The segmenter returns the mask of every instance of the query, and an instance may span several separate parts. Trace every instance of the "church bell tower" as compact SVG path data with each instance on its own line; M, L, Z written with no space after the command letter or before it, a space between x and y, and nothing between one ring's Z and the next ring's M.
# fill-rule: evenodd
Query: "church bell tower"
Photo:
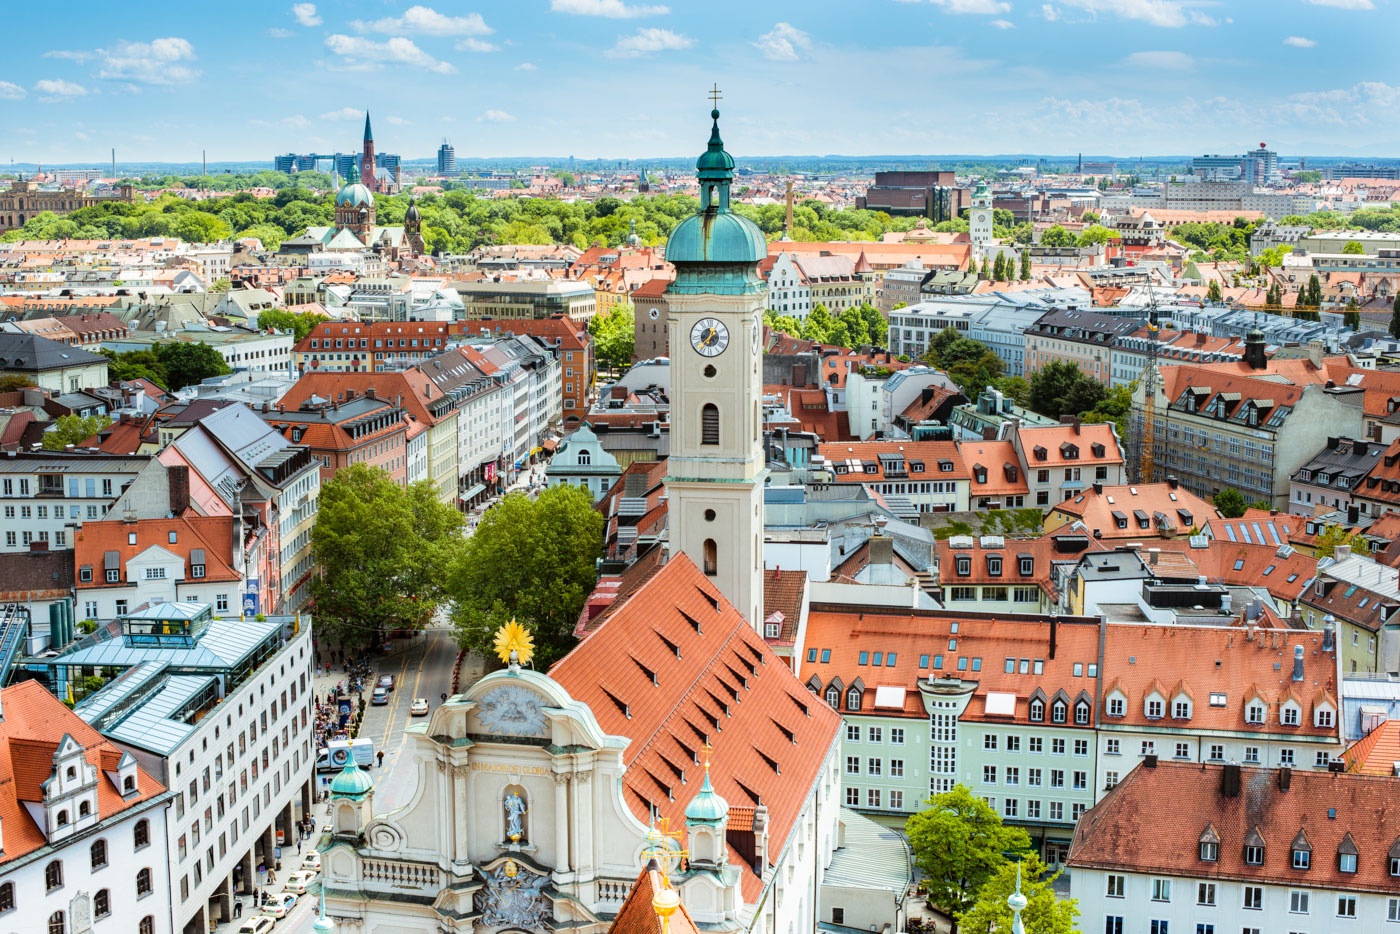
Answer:
M700 212L680 222L667 242L666 259L676 267L676 280L668 287L671 396L671 433L667 475L669 542L671 555L687 554L756 630L763 624L763 490L765 473L762 438L761 379L762 312L766 304L766 285L756 270L767 254L766 238L754 223L730 210L734 160L725 150L718 127L719 110L711 110L713 125L707 151L696 161L702 198Z

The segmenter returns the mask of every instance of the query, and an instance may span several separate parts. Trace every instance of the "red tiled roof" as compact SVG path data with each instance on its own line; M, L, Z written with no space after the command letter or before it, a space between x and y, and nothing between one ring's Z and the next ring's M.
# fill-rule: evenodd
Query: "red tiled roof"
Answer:
M653 897L664 888L659 872L654 869L644 868L614 918L608 934L698 934L698 928L683 903L669 918L665 926L652 905Z
M1029 703L1039 689L1048 705L1062 691L1068 705L1084 699L1092 709L1095 678L1071 674L1077 662L1083 671L1096 662L1100 627L1094 622L1076 617L1049 618L1022 614L1013 619L938 611L881 612L878 608L854 608L817 605L810 610L803 659L804 684L822 697L834 683L839 689L842 709L846 709L846 692L858 682L864 692L861 711L919 720L928 718L918 685L923 680L944 676L975 680L978 688L963 718L999 722L1029 722ZM876 707L879 687L903 689L903 707ZM1014 695L1010 714L987 712L987 693ZM1017 671L1006 673L1004 658L1015 658ZM1019 673L1019 660L1027 659L1027 673ZM1091 729L1093 724L1075 724L1069 715L1068 725ZM950 639L956 640L956 649L949 649ZM1051 654L1052 630L1056 650ZM1033 662L1042 666L1037 674Z
M968 480L971 473L963 460L956 444L950 441L926 441L922 442L900 441L852 441L819 444L818 452L832 469L834 482L858 483L875 482L892 479L900 481L927 479L932 480ZM878 460L881 454L897 454L904 458L908 476L887 478L884 473L884 465ZM875 472L851 469L844 473L835 471L837 466L845 466L851 460L860 460L863 466L875 466ZM922 461L924 468L923 472L915 472L909 467L912 461ZM952 465L949 470L940 469L943 464Z
M236 524L232 516L205 516L188 515L172 518L87 522L77 531L74 547L76 568L92 567L92 580L83 582L80 574L76 586L79 590L114 586L105 582L105 554L115 551L123 576L128 561L150 548L157 547L181 556L187 566L191 564L191 550L202 549L205 553L205 580L213 582L242 580L234 565L233 543L236 533ZM130 535L135 533L136 544L130 544ZM169 541L173 532L177 541Z
M1072 466L1094 466L1120 464L1124 462L1123 452L1112 426L1105 423L1084 423L1077 427L1069 424L1035 427L1019 427L1018 431L1028 470ZM1102 446L1103 454L1096 453L1096 445Z
M776 613L782 613L780 634L776 639L768 641L775 644L792 645L796 637L803 598L807 584L807 572L799 570L784 570L776 568L764 571L764 601L763 612L765 623Z
M4 852L0 856L0 865L42 848L47 842L45 833L21 802L42 802L42 783L53 774L53 755L65 733L84 747L86 760L99 770L97 782L97 808L99 818L105 820L166 790L153 776L137 766L137 795L125 800L105 772L114 771L122 752L50 694L36 681L24 681L4 689L0 696L5 715L0 721L0 819L4 828Z
M1125 700L1123 717L1103 716L1104 725L1157 729L1174 725L1194 731L1209 730L1317 737L1337 737L1338 706L1332 697L1336 690L1336 652L1322 652L1323 633L1310 630L1248 634L1235 628L1142 624L1116 624L1107 627L1103 653L1103 671L1113 674ZM1223 704L1194 703L1189 720L1173 720L1170 716L1171 695L1162 697L1169 717L1156 719L1147 717L1145 701L1154 680L1173 685L1184 680L1199 701L1214 693L1226 695ZM1282 726L1280 708L1287 692L1296 689L1302 719L1298 726ZM1253 692L1266 707L1264 723L1246 723L1246 702ZM1315 726L1314 708L1326 701L1333 708L1332 727ZM1304 681L1291 680L1295 644L1304 646ZM1111 687L1105 689L1103 711L1107 710Z
M652 810L679 825L687 804L700 787L698 766L706 740L713 745L711 779L716 791L732 805L764 804L769 810L770 858L780 853L836 740L841 718L805 691L790 670L685 555L674 557L629 597L621 599L605 621L549 672L576 699L589 705L605 732L632 738L625 754L624 798L640 819L647 820ZM746 901L755 898L764 884L751 867L738 859ZM677 769L690 774L686 783L675 774Z
M1104 539L1140 539L1160 534L1153 519L1155 513L1161 513L1171 521L1171 533L1183 534L1218 515L1213 506L1184 488L1172 489L1168 483L1104 486L1101 493L1091 488L1054 506L1049 514L1071 521L1081 520L1091 535L1097 535ZM1127 518L1126 527L1120 527L1116 512ZM1138 512L1146 514L1148 525L1143 527ZM1184 510L1192 516L1189 523L1177 510ZM1035 462L1031 462L1030 469L1035 469Z
M1400 761L1400 720L1387 720L1375 728L1367 735L1353 744L1342 756L1346 763L1348 772L1379 776L1393 777L1395 773L1395 764Z
M1395 895L1395 881L1388 873L1388 855L1397 844L1396 783L1393 779L1306 770L1291 770L1286 791L1277 770L1241 768L1239 793L1227 796L1221 784L1226 767L1161 761L1155 767L1137 766L1078 821L1068 859L1071 869L1089 868L1171 876L1256 882ZM1292 869L1292 843L1302 833L1313 852L1308 870ZM1245 840L1256 833L1263 839L1264 855L1261 865L1245 864ZM1206 864L1200 860L1200 841L1209 829L1218 840L1218 861ZM1340 872L1338 853L1349 842L1358 854L1356 873Z
M969 499L988 496L1028 495L1027 477L1021 469L1019 457L1010 441L979 441L964 441L956 447L971 481L969 489Z
M984 547L981 539L974 539L970 548L954 548L948 540L936 541L937 567L940 584L945 587L951 586L984 584L1008 586L1038 586L1045 594L1053 596L1055 591L1052 582L1052 564L1056 556L1053 539L1048 538L1005 540L1000 547ZM988 555L1001 557L1001 574L994 576L989 572ZM970 557L969 575L959 575L957 565L957 556ZM1021 560L1028 556L1032 562L1031 574L1021 575Z

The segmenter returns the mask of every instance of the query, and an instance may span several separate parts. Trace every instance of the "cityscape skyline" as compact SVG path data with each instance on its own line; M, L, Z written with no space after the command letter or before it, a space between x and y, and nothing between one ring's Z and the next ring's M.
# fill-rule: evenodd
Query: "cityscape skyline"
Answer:
M692 154L712 83L720 84L727 139L741 159L838 152L848 156L911 153L1095 153L1127 156L1245 150L1262 141L1286 155L1376 157L1400 150L1400 87L1383 81L1386 0L1292 0L1265 13L1246 4L1189 0L1076 0L1032 5L1015 0L881 1L856 20L835 4L647 4L608 0L540 0L530 5L415 5L357 1L335 5L256 3L234 24L216 11L180 9L179 25L136 27L106 8L80 1L62 38L19 49L0 72L0 104L12 145L0 157L26 163L98 162L115 145L119 161L218 162L266 161L272 152L351 150L366 109L376 115L381 145L410 159L430 158L443 135L453 140L461 159L573 155L581 159L672 159ZM47 37L36 12L21 7L8 16L13 25ZM260 102L256 107L208 106L223 93Z

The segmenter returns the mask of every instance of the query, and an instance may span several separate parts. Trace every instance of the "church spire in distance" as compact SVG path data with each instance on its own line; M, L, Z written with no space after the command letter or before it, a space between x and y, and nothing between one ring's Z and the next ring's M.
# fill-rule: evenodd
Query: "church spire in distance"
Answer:
M365 142L369 142L373 140L369 111L367 109L366 115L363 138Z

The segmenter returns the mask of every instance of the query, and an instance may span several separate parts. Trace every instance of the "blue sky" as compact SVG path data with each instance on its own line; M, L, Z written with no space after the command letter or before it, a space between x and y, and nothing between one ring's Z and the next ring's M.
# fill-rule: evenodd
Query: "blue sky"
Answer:
M70 0L58 22L43 4L11 4L2 19L25 42L13 44L0 69L0 159L49 162L102 161L116 145L119 159L174 161L268 159L276 152L357 149L365 107L373 114L378 149L426 158L446 135L462 156L522 155L633 158L690 155L704 147L711 82L720 84L725 140L736 155L1081 152L1121 156L1241 151L1264 140L1283 154L1400 156L1400 77L1392 55L1400 20L1400 0L749 0L512 0L508 2L281 2L117 4Z

